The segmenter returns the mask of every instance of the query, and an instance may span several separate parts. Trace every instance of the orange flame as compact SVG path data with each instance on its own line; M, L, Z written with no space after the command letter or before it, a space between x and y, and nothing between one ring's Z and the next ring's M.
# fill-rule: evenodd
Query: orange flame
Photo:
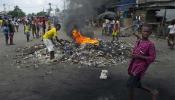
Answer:
M88 44L99 45L99 41L96 39L92 39L88 37L86 37L82 35L81 35L80 31L79 31L75 29L72 31L73 39L74 39L76 43L81 45L82 44Z

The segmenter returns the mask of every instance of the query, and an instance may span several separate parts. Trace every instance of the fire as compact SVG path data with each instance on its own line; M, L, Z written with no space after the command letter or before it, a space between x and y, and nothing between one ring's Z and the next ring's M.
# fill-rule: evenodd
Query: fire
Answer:
M88 44L99 45L99 41L96 39L92 39L88 37L86 37L82 35L81 35L80 31L79 31L75 29L72 31L73 39L74 39L76 43L81 45L82 44Z

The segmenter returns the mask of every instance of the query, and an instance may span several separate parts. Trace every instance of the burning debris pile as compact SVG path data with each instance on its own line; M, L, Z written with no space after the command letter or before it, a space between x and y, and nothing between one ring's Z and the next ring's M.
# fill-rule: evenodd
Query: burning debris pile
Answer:
M92 66L99 67L116 65L119 63L126 61L129 51L130 53L131 47L131 46L123 42L119 41L110 42L106 42L100 41L98 46L89 44L83 45L80 46L76 44L65 40L61 40L60 43L56 43L55 50L55 56L56 60L53 61L55 62L50 62L49 57L48 53L47 55L47 51L44 47L44 45L40 44L31 47L20 49L17 51L21 53L17 57L22 59L19 61L17 61L17 63L22 64L26 63L38 65L37 64L59 63L72 64L78 64L88 66Z
M80 45L84 44L88 44L97 45L99 44L99 41L96 39L92 39L92 38L81 35L80 31L79 31L76 29L75 28L72 32L72 37L76 43Z

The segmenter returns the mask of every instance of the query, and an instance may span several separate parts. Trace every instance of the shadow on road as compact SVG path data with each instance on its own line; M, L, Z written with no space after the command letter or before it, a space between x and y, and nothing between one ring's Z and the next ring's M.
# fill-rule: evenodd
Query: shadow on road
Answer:
M27 73L25 73L29 75L28 78L24 76L22 76L26 78L22 81L19 78L14 88L14 90L19 90L17 91L12 91L7 100L127 100L127 90L126 85L127 75L121 74L121 72L116 67L106 68L109 70L110 74L110 78L106 80L100 80L99 78L101 70L101 68L93 68L83 67L79 68L75 65L71 66L60 65L55 67L51 66L47 66L47 67L42 66L44 69L50 71L49 73L42 73L43 69L41 69L37 70L37 73L29 73L34 75L31 75L31 76ZM158 100L172 100L172 98L174 98L173 94L172 94L166 90L168 89L162 84L157 81L159 79L155 79L147 80L147 79L143 82L146 84L156 88L160 91L160 95ZM151 100L151 96L149 94L139 90L135 90L137 91L136 93L135 100Z

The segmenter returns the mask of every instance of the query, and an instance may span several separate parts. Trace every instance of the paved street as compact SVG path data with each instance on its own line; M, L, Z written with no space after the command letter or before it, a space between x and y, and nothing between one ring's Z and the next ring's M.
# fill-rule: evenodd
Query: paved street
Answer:
M76 65L63 64L45 65L41 65L37 70L32 66L22 68L18 68L13 59L16 54L15 50L20 47L32 45L36 43L41 42L41 40L34 40L29 43L26 42L25 36L21 28L20 32L15 34L14 41L15 45L10 46L6 46L4 42L4 38L1 31L0 36L0 100L127 100L127 93L126 82L128 77L127 72L128 63L120 64L117 66L102 68L98 68L88 67ZM175 50L169 50L167 46L166 41L162 39L153 39L156 45L157 53L157 58L156 62L152 64L147 72L145 77L142 83L152 87L158 89L160 93L158 100L175 100ZM151 100L151 96L143 91L137 90L136 96L136 100ZM99 80L101 69L105 69L109 70L110 76L108 80ZM135 39L132 37L128 38L124 38L122 39L128 42L133 42ZM66 38L65 34L60 34L60 38Z

